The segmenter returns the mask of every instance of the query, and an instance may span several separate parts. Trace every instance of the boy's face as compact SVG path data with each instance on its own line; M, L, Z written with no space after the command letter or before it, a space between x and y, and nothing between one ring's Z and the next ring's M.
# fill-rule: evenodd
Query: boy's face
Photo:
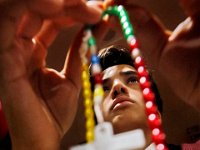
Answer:
M132 66L126 65L118 65L110 67L103 71L103 85L105 93L104 99L102 103L102 109L105 120L110 122L113 124L114 132L117 133L125 131L132 130L137 128L141 128L145 130L148 130L148 126L147 119L145 112L145 108L144 104L143 97L139 84L137 81L136 70Z

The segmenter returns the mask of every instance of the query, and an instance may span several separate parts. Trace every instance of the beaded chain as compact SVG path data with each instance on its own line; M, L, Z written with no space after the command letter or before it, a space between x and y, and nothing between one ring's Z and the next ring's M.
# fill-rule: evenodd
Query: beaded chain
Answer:
M137 41L134 35L134 31L129 19L128 14L125 9L121 6L116 6L112 7L109 7L104 11L103 16L108 15L113 15L118 17L121 24L125 39L126 39L131 51L131 57L133 58L134 62L134 66L136 69L140 86L141 87L145 103L145 107L148 120L149 126L152 132L152 142L154 142L157 150L166 150L168 149L165 144L165 135L162 129L162 125L161 120L158 114L157 106L155 104L155 95L152 90L151 87L151 82L149 77L149 73L144 65L144 61L140 52ZM98 122L102 122L103 120L102 114L98 111L100 111L99 106L103 97L103 93L101 73L101 67L99 64L99 60L97 56L96 55L96 47L95 40L90 31L90 34L87 34L88 45L90 49L92 56L91 60L92 64L92 73L95 79L95 89L94 93L95 113L97 117ZM91 134L92 132L88 127L90 126L86 125L87 129L86 134L87 135ZM92 116L90 113L89 114L85 114L87 119L92 119L88 116ZM82 77L83 81L83 85L84 83L85 82L89 82L89 80L86 81L86 79ZM92 108L86 107L87 111L91 111ZM91 123L87 123L92 125L92 131L94 127L94 124ZM85 93L89 92L88 91L85 87L84 92ZM84 98L86 98L90 97L85 94ZM86 43L83 39L83 43L85 42L85 45ZM86 85L90 83L85 83ZM91 121L85 121L87 122L85 123L89 122ZM91 92L90 94L87 95L91 95Z
M82 81L83 91L84 105L85 109L86 127L86 139L87 143L93 142L94 140L94 128L95 124L94 120L93 103L91 90L91 86L89 78L89 70L88 61L86 57L86 55L88 51L88 43L87 43L90 36L91 32L90 30L85 30L81 45L79 51L82 63Z
M92 56L91 57L91 62L92 66L91 73L94 78L94 109L97 120L97 123L102 123L104 121L101 109L100 108L101 103L103 99L104 93L102 82L102 76L101 71L102 71L99 59L96 53L97 53L96 43L94 37L91 35L88 41L88 42Z
M86 56L88 49L89 49L92 56L91 59L92 66L91 71L92 75L94 78L94 85L95 83L94 92L94 107L95 113L98 123L102 123L103 121L103 116L100 107L101 102L103 98L104 93L102 84L101 67L99 61L99 59L96 54L97 52L96 42L92 34L91 30L87 27L85 30L83 40L82 38L82 43L79 51L82 62L82 69L83 69L82 73L82 77L83 93L85 110L86 126L86 139L87 143L95 141L94 140L94 124L95 124L94 120L93 107L93 103L91 97L92 96L90 80L88 66L88 62Z

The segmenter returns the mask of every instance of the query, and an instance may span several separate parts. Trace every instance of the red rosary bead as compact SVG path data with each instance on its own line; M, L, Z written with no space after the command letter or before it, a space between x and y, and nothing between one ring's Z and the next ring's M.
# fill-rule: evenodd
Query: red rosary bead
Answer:
M164 133L160 133L157 135L152 135L152 137L153 141L157 144L162 143L164 143L165 138L165 134Z
M146 111L147 115L154 113L157 111L157 107L154 105L150 106L152 107L147 107L146 105Z
M136 39L134 38L133 38L130 43L130 49L133 50L138 47L138 43Z
M155 127L152 131L152 135L156 136L160 134L161 133L160 129L156 128Z
M147 82L143 83L140 83L141 88L143 89L151 87L151 82Z
M149 114L148 119L150 128L152 129L157 128L161 126L161 120L160 119L156 114L152 113L153 114Z
M94 76L95 81L96 85L97 83L102 84L102 75L99 73Z
M158 150L168 150L168 148L162 143L161 143L157 145L156 148Z
M146 88L143 90L143 94L145 101L154 101L155 100L155 96L154 93L149 89L151 88Z
M139 56L135 58L135 64L134 62L136 69L140 66L144 66L144 62L141 56Z
M137 68L137 72L139 77L143 76L147 77L148 75L148 73L144 66L140 66Z
M136 58L141 55L140 52L141 51L137 48L133 48L135 49L131 49L131 56L135 61L135 57Z

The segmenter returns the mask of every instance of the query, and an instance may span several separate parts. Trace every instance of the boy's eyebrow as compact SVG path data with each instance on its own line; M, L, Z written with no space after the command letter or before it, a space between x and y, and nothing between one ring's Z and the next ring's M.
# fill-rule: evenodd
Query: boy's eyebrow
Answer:
M127 71L123 71L119 73L124 76L132 75L136 77L137 77L137 75L136 71L129 70ZM103 84L105 84L109 82L110 82L111 79L109 78L105 78L107 79L103 79Z
M129 70L127 71L123 71L119 73L122 75L132 75L137 76L137 75L136 71Z

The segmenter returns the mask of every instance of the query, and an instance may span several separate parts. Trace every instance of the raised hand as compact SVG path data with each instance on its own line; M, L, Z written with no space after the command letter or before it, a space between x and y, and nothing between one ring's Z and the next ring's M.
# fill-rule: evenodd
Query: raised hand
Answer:
M166 30L160 22L147 12L138 9L138 12L137 12L130 8L128 8L131 18L133 24L136 28L136 33L138 38L139 38L141 49L146 59L149 64L155 71L155 76L163 76L167 83L173 90L176 95L181 99L195 108L200 112L200 98L199 100L200 92L199 76L200 68L198 67L200 64L200 58L199 60L200 52L199 50L200 46L199 42L200 34L198 29L200 25L198 19L194 16L199 16L196 14L192 14L194 12L194 8L192 10L191 16L178 26L172 33L166 32Z
M199 78L200 68L199 69L200 61L199 57L200 55L200 51L198 50L200 47L199 41L200 33L198 29L200 25L199 20L200 5L198 0L193 1L185 0L180 0L182 5L189 17L182 23L173 32L169 32L158 19L149 12L142 8L133 4L135 3L140 3L136 0L136 2L132 1L128 1L124 4L126 9L127 9L133 26L134 26L136 35L139 42L139 47L140 47L148 65L152 69L156 71L154 73L155 77L162 77L165 81L179 98L188 103L200 111L200 82ZM120 28L115 27L119 25L115 22L113 22L109 25L116 28L115 32L121 32ZM107 2L111 4L112 0L109 0Z
M45 67L45 60L47 53L47 49L54 39L59 31L60 28L64 26L68 26L78 22L85 23L95 23L100 19L101 11L96 7L101 5L99 2L95 4L95 8L80 0L72 1L48 1L44 0L24 1L14 1L2 1L0 4L0 46L0 95L8 124L12 142L13 149L34 149L51 150L59 149L61 138L71 125L76 112L78 96L81 88L80 79L80 61L78 51L79 45L81 38L81 33L79 34L77 39L70 49L64 66L61 72L51 69ZM84 16L73 12L79 9L87 15ZM85 17L89 15L90 17Z

